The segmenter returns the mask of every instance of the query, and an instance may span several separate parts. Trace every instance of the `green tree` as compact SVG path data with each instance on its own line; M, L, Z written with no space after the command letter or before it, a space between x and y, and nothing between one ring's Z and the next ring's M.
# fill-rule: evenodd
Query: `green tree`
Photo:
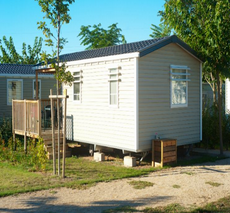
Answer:
M152 32L150 35L150 37L154 38L154 39L163 37L168 36L170 36L171 32L171 29L167 26L162 23L160 24L159 25L159 26L152 24L150 25L153 27L149 28L153 31Z
M76 0L36 0L41 8L45 15L43 18L49 20L51 26L55 29L56 35L50 29L45 21L38 22L38 29L41 29L46 38L45 42L47 46L53 47L53 53L50 59L50 55L43 53L42 57L46 64L51 62L50 66L55 69L55 76L57 80L57 95L61 94L60 93L60 84L63 83L71 85L74 79L71 73L66 71L66 67L64 62L60 63L60 53L67 41L65 38L60 37L61 29L62 25L70 22L71 18L69 14L69 6ZM57 99L57 108L58 138L58 175L60 175L60 116L59 103L59 99ZM54 161L54 173L56 173L56 169L55 158Z
M165 24L174 29L179 36L196 51L197 51L204 62L203 67L204 73L214 76L217 83L218 97L218 106L220 150L220 154L223 155L222 123L222 118L221 114L222 108L221 79L225 78L230 76L230 17L230 4L229 0L166 0L164 7L164 11L159 11Z
M117 26L118 23L110 25L108 28L108 30L102 28L100 23L97 25L90 26L92 25L85 26L81 26L81 31L78 36L79 38L80 36L81 44L85 46L90 45L85 49L94 49L111 46L123 43L126 43L125 37L121 33L122 30L119 28Z
M0 51L1 49L0 63L19 64L36 64L42 61L41 60L40 54L42 49L42 38L35 37L34 44L32 48L29 44L28 47L24 42L22 45L22 54L20 55L16 50L12 37L9 37L9 40L7 40L6 35L5 37L4 35L2 40L0 40Z

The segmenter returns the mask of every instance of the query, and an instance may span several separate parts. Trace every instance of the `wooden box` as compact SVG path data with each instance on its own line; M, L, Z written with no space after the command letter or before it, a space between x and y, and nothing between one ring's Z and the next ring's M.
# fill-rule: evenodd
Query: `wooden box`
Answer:
M157 164L161 166L162 168L165 164L176 163L177 161L177 140L175 139L156 139L152 140L152 165L154 168Z

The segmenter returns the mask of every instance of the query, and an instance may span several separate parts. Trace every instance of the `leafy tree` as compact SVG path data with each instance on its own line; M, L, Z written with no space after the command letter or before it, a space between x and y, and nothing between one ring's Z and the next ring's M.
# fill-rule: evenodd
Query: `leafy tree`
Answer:
M55 69L55 76L57 80L57 95L61 94L60 93L60 84L63 83L69 84L71 85L73 81L73 77L69 71L67 73L65 64L63 61L60 65L60 53L67 41L65 38L60 37L61 29L62 25L70 22L71 18L69 14L69 5L76 1L74 0L36 0L44 13L45 13L44 19L48 19L50 21L50 25L56 30L57 34L55 35L47 25L45 21L38 22L38 28L42 30L46 38L45 42L47 46L53 47L53 53L51 56L45 53L42 54L42 57L46 64L51 61L51 67ZM57 108L58 138L58 175L60 175L60 116L59 99L57 99ZM56 169L55 158L54 161L54 173L56 173Z
M195 50L197 51L204 62L203 66L205 75L206 74L214 76L217 83L218 97L218 110L219 124L220 154L223 155L222 123L222 118L221 114L222 106L221 79L225 78L230 76L230 21L229 17L230 15L230 4L229 0L166 0L164 7L164 11L160 11L160 14L165 25L168 25L173 28L180 37Z
M40 55L42 47L42 38L35 37L34 44L32 48L29 44L28 47L24 42L22 45L22 54L20 55L16 50L12 37L9 37L9 40L7 40L6 35L5 37L4 35L2 40L0 40L0 48L2 55L1 57L0 55L0 63L19 64L36 64L42 61Z
M59 92L60 87L60 83L71 84L73 80L73 77L70 72L66 72L66 67L64 61L60 67L60 56L61 50L65 47L63 46L67 43L67 39L60 37L61 29L62 25L70 22L71 18L69 14L69 5L76 1L74 0L34 0L39 2L37 3L41 6L42 10L45 14L44 19L48 19L50 21L50 25L56 30L57 34L55 35L47 25L46 21L41 21L37 23L38 25L38 29L41 29L46 38L45 41L47 46L52 47L52 55L43 52L42 57L43 61L47 64L51 62L51 67L56 70L55 76L57 80L57 94L61 93Z
M125 37L121 33L122 30L119 28L117 26L118 23L110 25L108 30L102 28L100 23L97 25L90 26L92 25L85 26L81 26L81 31L78 36L78 37L82 37L79 39L82 40L81 44L83 44L85 46L90 45L85 49L94 49L111 46L123 43L126 43Z
M153 39L158 38L159 38L163 37L168 36L171 34L171 29L167 26L162 23L158 26L153 24L150 25L153 27L149 28L153 31L150 35L150 37L155 38Z

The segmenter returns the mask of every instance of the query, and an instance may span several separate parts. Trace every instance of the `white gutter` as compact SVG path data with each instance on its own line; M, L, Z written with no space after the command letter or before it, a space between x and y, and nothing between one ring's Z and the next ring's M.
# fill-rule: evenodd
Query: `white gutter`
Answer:
M202 62L200 62L200 140L202 140Z
M134 58L139 57L139 52L136 52L132 53L122 54L109 56L101 57L86 59L73 61L67 62L67 67L71 67L69 66L75 65L87 63L101 62L103 61L118 60L123 59Z
M36 78L36 75L34 74L0 74L0 77L4 77L17 78L15 77L19 78L17 77L24 78ZM49 74L43 75L45 74L40 74L39 73L38 78L54 78L54 76Z

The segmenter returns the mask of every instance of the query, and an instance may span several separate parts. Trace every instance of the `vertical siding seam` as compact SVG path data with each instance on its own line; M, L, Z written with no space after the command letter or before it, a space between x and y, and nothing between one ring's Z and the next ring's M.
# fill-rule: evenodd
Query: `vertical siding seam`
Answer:
M134 102L135 106L135 150L137 151L139 148L139 63L138 58L135 58L134 64L135 70L134 69L135 75L134 74L135 80L135 104Z
M200 62L200 140L202 140L202 62Z

